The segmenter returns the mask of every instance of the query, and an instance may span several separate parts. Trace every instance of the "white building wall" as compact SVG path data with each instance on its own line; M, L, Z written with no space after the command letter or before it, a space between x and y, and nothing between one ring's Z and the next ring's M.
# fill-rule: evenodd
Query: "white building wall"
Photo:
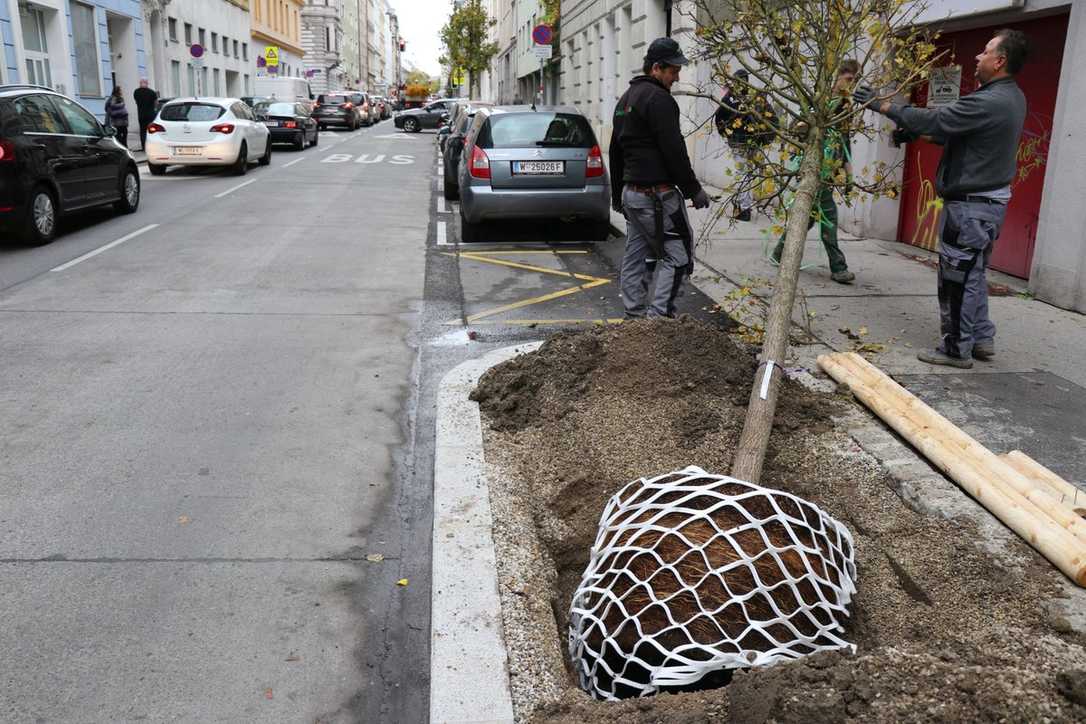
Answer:
M155 77L156 89L161 97L173 97L192 94L197 91L190 86L190 77L195 81L201 95L212 95L214 91L214 78L218 70L220 94L234 97L249 94L255 70L256 52L252 44L249 12L224 0L185 0L167 3L162 10L164 24L163 45L153 48L152 53L160 54L161 62L156 60L153 65L161 70L162 78ZM192 66L191 43L199 43L201 28L204 36L204 67L202 71ZM174 63L180 64L180 88L171 70ZM191 25L191 42L186 41L185 24ZM238 55L234 56L232 43L236 40L238 44ZM212 42L213 32L217 37L217 53ZM175 33L171 35L171 27L176 28ZM223 37L229 46L224 48Z

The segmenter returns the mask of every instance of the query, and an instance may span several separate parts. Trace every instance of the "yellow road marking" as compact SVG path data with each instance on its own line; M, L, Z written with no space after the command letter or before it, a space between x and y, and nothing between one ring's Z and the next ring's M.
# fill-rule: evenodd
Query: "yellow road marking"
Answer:
M509 261L503 259L489 258L478 256L476 252L463 252L459 254L448 252L443 252L445 256L465 258L484 263L510 267L534 272L559 276L566 278L572 278L584 281L595 282L600 281L609 282L596 277L522 263Z
M606 319L551 319L529 320L483 320L475 323L478 324L497 324L524 325L528 326L533 325L566 324L595 324L599 325L610 324L622 324L625 320L621 318L608 318ZM451 324L461 324L458 320Z
M605 284L609 284L611 280L603 279L597 279L590 283L523 300L474 314L467 317L467 322L473 323L480 319L504 312L513 310L548 301L565 296L581 292L588 289Z
M462 254L470 254L478 256L487 255L509 255L532 254L586 254L591 253L587 250L488 250L484 251L480 251L462 252Z

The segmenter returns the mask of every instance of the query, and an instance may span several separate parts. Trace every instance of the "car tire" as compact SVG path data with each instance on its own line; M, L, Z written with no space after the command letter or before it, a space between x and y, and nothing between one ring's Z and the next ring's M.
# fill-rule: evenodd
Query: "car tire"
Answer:
M463 216L463 207L461 206L460 218L461 220L461 243L472 243L481 241L481 224L471 223Z
M130 214L135 212L138 208L141 196L141 190L138 171L133 167L128 167L125 171L121 178L120 187L121 197L118 201L114 202L114 208L117 213L124 214Z
M272 145L270 136L266 143L266 148L264 153L258 161L259 165L263 166L267 166L271 164L272 149Z
M318 124L318 133L326 130L326 125L322 124Z
M149 171L151 175L156 176L160 176L165 175L166 171L166 165L153 164L149 163L147 165Z
M304 130L299 133L297 138L294 143L295 150L300 151L305 149L307 144L306 141L306 134Z
M403 129L404 131L410 133L416 133L420 131L419 122L415 119L409 118L404 120Z
M609 237L611 233L610 222L596 222L589 226L588 241L606 241Z
M238 158L234 163L231 170L235 175L242 176L246 174L248 169L247 146L244 141L239 150Z
M57 224L59 217L55 195L45 185L37 185L32 191L29 197L23 229L20 235L23 241L35 245L44 245L49 243L55 238Z
M445 199L452 201L459 199L459 192L458 185L451 181L447 173L443 177L443 194Z

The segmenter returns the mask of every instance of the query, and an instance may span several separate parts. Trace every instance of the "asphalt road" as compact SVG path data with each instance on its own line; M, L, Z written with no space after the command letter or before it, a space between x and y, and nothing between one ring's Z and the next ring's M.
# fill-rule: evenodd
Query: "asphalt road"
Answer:
M431 195L432 137L400 135L387 122L364 132L323 134L317 149L276 151L270 168L252 167L246 177L172 171L162 180L144 176L142 206L136 215L91 214L69 221L57 242L43 248L0 247L0 652L0 721L417 721L425 719L428 622L428 520L410 518L411 444L427 223L424 212ZM83 255L122 239L126 241L67 267Z
M616 271L622 239L592 245L581 241L576 227L513 224L489 228L485 243L461 245L456 204L441 199L434 133L403 134L387 123L356 133L324 133L316 149L276 151L270 168L252 168L246 177L173 170L163 179L144 176L142 208L133 216L93 213L69 219L56 242L40 249L0 245L0 646L0 720L93 721L140 720L334 722L422 722L428 720L431 507L435 397L440 380L454 365L498 347L621 318ZM689 288L679 310L707 318L708 298Z

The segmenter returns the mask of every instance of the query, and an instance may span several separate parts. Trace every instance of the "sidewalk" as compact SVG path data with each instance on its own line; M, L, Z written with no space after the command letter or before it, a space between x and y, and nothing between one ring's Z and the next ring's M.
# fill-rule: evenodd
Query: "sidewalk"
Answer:
M934 367L917 361L915 354L938 343L939 321L936 295L936 255L911 245L843 236L841 245L857 281L848 286L832 282L816 228L808 236L794 320L805 329L804 302L809 315L810 336L799 327L792 337L808 342L794 346L788 365L817 370L816 357L830 350L847 352L864 343L879 352L869 355L874 363L995 452L1021 449L1086 490L1086 336L1086 317L1027 297L1024 281L999 273L989 274L991 316L998 328L995 360L975 363L973 370ZM718 303L730 308L736 303L727 296L748 285L755 299L745 298L752 311L767 306L776 269L766 258L766 219L730 227L725 218L699 243L693 283ZM696 238L702 237L709 212L689 210ZM626 224L620 217L614 221L623 230Z

